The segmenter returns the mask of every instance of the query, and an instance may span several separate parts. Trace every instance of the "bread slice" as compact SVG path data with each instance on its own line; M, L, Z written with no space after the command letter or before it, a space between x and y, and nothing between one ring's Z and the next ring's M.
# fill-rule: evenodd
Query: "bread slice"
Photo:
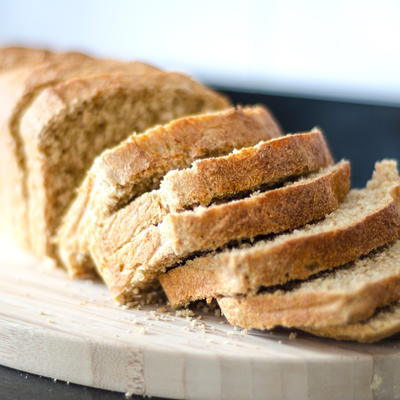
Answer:
M36 65L25 66L0 75L0 155L7 168L7 174L3 174L0 178L0 211L2 219L1 229L16 238L20 244L29 249L28 206L27 170L26 159L31 150L24 147L24 142L19 129L25 112L41 91L48 87L77 76L82 77L96 75L100 73L121 73L126 72L142 73L159 70L144 63L125 63L109 60L95 60L83 54L77 53L62 53L60 54L52 54L50 61Z
M155 127L140 135L133 136L113 149L104 152L95 162L79 191L79 195L68 212L59 231L58 238L60 256L71 276L83 276L93 272L93 265L90 258L89 243L94 238L94 228L103 230L113 229L113 233L107 236L118 246L119 241L118 237L130 239L126 235L130 225L140 218L151 220L149 207L157 207L158 201L151 201L140 203L132 200L146 192L158 187L163 176L171 169L188 167L192 161L200 158L229 153L234 149L255 144L261 140L269 139L280 135L280 130L270 114L263 106L231 109L225 111L178 119L164 126ZM124 221L122 226L118 227L119 222L124 215L136 205L137 213Z
M285 179L314 172L333 163L332 158L322 132L317 129L308 132L289 135L263 142L255 146L236 151L232 154L222 157L212 158L196 161L191 168L184 170L171 170L163 179L161 183L160 192L161 201L169 212L182 211L194 205L200 205L207 206L216 199L222 199L244 191L255 190L262 184L272 185Z
M386 307L380 309L372 316L366 320L345 325L328 327L319 329L305 328L304 330L315 335L339 340L354 341L362 343L372 343L376 342L400 332L400 303L397 302Z
M291 229L322 217L337 208L349 190L350 167L348 162L342 162L335 166L327 168L316 174L281 188L254 194L245 198L211 206L207 208L199 207L193 210L179 213L170 213L164 217L160 224L150 226L132 238L128 242L105 258L103 253L96 252L96 245L100 242L96 240L91 249L96 265L105 281L118 301L123 302L131 290L137 288L145 288L159 274L169 267L200 251L209 251L220 247L232 241L249 238L262 234L267 234Z
M294 288L270 289L265 293L243 297L224 297L218 300L221 310L231 324L246 328L269 329L280 326L318 329L331 326L342 325L364 320L372 316L377 308L385 306L400 299L400 239L387 247L358 260L349 266L329 272L325 272L322 276L298 283L294 283Z
M262 286L272 286L281 284L294 279L304 279L311 275L321 271L348 263L367 253L396 239L400 233L400 202L397 194L399 189L400 182L395 162L385 161L377 164L373 177L364 190L352 190L338 209L319 222L275 238L219 253L196 258L179 267L175 268L160 276L160 281L171 304L177 306L206 297L230 296L249 293L253 294Z

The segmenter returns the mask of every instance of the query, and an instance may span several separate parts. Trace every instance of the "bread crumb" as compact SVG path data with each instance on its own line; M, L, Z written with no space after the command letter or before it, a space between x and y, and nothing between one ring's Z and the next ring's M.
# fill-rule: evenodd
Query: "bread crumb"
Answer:
M193 317L195 315L193 311L188 309L183 309L181 310L176 310L175 312L175 316L180 317L186 317L184 318Z
M282 344L282 340L278 340L278 344Z
M370 386L372 390L376 390L377 389L381 386L382 382L382 377L375 373L373 377L373 379Z
M54 320L50 319L48 319L48 322L52 324L56 323L55 322Z
M144 327L140 327L142 328L139 328L137 332L142 335L144 335L148 333L148 329Z
M248 329L242 329L240 333L240 335L248 335Z
M289 335L289 339L291 340L296 339L298 334L295 332L291 332Z

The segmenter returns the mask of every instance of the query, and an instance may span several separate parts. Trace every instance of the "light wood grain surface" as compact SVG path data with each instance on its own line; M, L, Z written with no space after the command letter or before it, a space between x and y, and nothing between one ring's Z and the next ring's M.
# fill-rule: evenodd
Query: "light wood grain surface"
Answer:
M319 339L302 333L290 340L287 332L274 333L254 332L245 335L229 326L222 318L207 317L195 326L185 318L142 310L124 310L113 303L103 285L97 282L68 280L62 271L47 268L32 257L14 248L2 239L0 245L0 364L33 373L79 384L128 393L182 399L311 399L337 400L358 399L400 399L400 340L395 338L373 345L363 345Z

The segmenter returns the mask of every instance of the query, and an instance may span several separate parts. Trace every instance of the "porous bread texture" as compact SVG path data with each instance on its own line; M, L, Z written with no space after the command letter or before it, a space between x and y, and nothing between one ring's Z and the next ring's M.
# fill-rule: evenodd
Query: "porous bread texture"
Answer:
M9 50L5 49L2 53L3 61L10 66L0 76L0 152L3 164L7 169L7 173L0 176L0 213L2 220L1 231L13 237L24 247L29 248L29 243L26 226L26 206L25 202L28 196L24 182L25 165L22 149L22 143L18 134L18 125L24 110L35 95L39 87L45 86L47 81L52 81L60 75L56 64L67 65L66 61L72 59L77 67L82 68L82 64L93 59L80 53L66 54L49 54L46 58L53 61L42 62L23 63L25 50L13 48ZM20 67L11 69L11 64ZM35 54L27 49L27 54Z
M116 225L132 206L132 200L144 193L158 187L161 179L170 169L187 167L196 159L229 153L233 149L251 145L265 139L269 139L280 135L280 130L270 113L263 106L233 109L177 119L164 126L155 127L140 135L134 135L116 147L106 151L96 159L84 182L79 190L79 194L66 215L58 235L59 250L60 256L71 276L82 276L93 272L93 264L90 257L89 244L90 240L102 240L95 235L95 230L113 229L114 234L109 235L110 241L120 243L117 235L123 238L131 224L150 213L147 207L154 207L155 203L145 203L137 208L137 213L123 221L120 227Z
M252 195L246 198L208 207L199 207L191 211L167 214L159 225L152 225L130 239L126 244L105 256L104 251L96 252L96 246L101 242L96 240L91 249L98 270L117 301L126 302L132 289L143 289L168 267L199 251L208 251L218 248L231 241L291 229L322 217L337 208L349 190L349 162L343 162L333 167L329 167L310 177L280 188Z
M2 219L1 228L16 239L20 244L29 249L28 206L27 170L26 159L30 152L29 148L24 147L23 139L20 129L24 113L29 108L41 91L48 87L77 76L82 77L96 75L102 73L120 73L127 72L144 73L148 71L158 71L156 68L142 63L126 63L109 60L95 60L83 54L77 53L61 53L52 55L49 61L36 65L31 65L16 69L0 75L0 148L2 160L7 167L7 174L3 174L0 178L0 211ZM52 104L48 104L50 110Z
M317 329L307 328L301 329L312 334L323 337L339 340L353 341L363 343L373 343L389 337L399 332L400 332L400 303L398 302L386 307L380 309L372 316L366 320L345 325L334 326Z
M349 266L326 273L321 277L317 277L300 283L292 290L279 289L271 293L265 293L244 297L224 297L218 300L221 310L231 324L246 328L269 329L279 326L317 329L332 326L343 325L367 319L372 316L377 308L385 306L400 299L400 240L396 240L393 244L360 259Z
M377 164L372 178L364 189L351 191L339 208L319 222L269 240L260 241L252 245L248 244L229 250L196 258L187 262L182 266L175 268L160 276L161 283L170 303L175 307L203 298L241 294L253 294L262 286L272 286L282 284L294 279L304 279L311 275L321 271L348 263L378 247L382 246L398 238L400 234L400 205L399 190L400 182L395 161L384 161Z

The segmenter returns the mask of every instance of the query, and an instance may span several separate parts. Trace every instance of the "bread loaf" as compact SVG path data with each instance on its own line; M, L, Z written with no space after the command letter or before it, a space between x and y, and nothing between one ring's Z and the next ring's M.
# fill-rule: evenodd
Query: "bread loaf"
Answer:
M1 76L0 89L2 84L11 95L5 107L0 107L4 129L1 135L7 146L4 157L8 159L12 173L4 179L14 182L14 193L2 193L4 213L9 215L9 224L26 246L40 256L55 256L53 238L62 216L74 196L74 192L95 156L105 148L115 145L131 133L178 116L225 108L228 103L225 99L181 74L162 72L155 68L141 63L123 63L110 60L89 60L80 62L54 61ZM12 187L8 181L2 187Z

